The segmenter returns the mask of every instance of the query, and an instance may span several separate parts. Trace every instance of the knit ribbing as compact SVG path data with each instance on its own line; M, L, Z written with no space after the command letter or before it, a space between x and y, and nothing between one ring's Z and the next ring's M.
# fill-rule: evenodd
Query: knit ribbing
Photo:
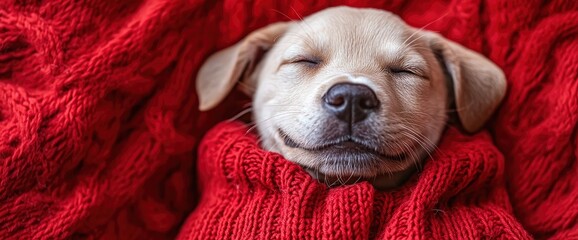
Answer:
M476 193L485 185L507 183L507 194L500 189L465 200L500 206L508 217L512 211L528 232L537 238L578 239L577 135L578 121L577 19L578 1L564 0L418 1L414 0L282 1L264 0L246 1L158 0L114 1L92 0L74 1L0 0L0 239L95 239L174 239L184 221L199 200L196 177L196 147L204 133L214 125L242 111L249 99L238 91L233 91L220 106L209 112L198 112L194 85L196 72L210 54L234 43L254 30L270 23L300 18L327 7L342 4L391 10L413 26L432 30L488 57L505 71L508 82L508 94L492 122L487 126L505 158L505 166L484 164L482 172L466 172L463 165L449 165L448 177L486 179L486 182L445 182L420 191L426 196L442 199L452 196L469 196L464 191ZM470 204L443 209L444 202L428 202L424 205L410 205L399 194L359 196L320 191L316 184L307 185L311 198L291 200L272 193L293 184L274 179L274 174L293 174L269 169L284 165L252 165L252 174L234 177L235 181L251 176L260 180L238 181L268 188L257 201L246 201L247 207L260 215L243 215L243 209L227 212L239 216L235 223L253 222L248 227L234 231L236 238L249 239L257 230L267 238L277 238L292 231L305 231L320 239L328 234L321 230L340 214L325 215L326 209L318 206L319 202L341 203L333 197L372 198L370 222L362 226L366 213L342 223L360 230L369 227L369 238L390 234L417 234L388 228L390 222L429 226L425 233L454 239L469 235L472 229L488 229L484 214L470 218L455 214L462 211L478 213ZM302 218L293 228L281 222L289 213L276 208L281 201L300 209L293 219ZM209 219L200 219L200 224L215 225L225 209L214 209ZM445 224L431 225L419 219L430 214ZM416 206L420 210L399 220L400 210ZM269 221L263 228L257 228L262 216ZM342 235L355 234L353 230L336 229ZM234 199L238 196L226 191L219 194ZM266 160L272 156L246 153ZM230 165L232 173L245 167ZM490 215L502 219L500 211ZM459 218L462 225L451 225ZM515 227L503 226L504 232ZM502 204L509 199L511 206Z
M486 238L529 239L528 235L513 216L503 180L503 159L485 132L472 136L463 136L454 128L449 129L432 159L428 160L422 172L415 176L403 187L391 192L378 192L367 182L331 188L312 179L304 170L275 153L264 151L257 145L257 137L239 122L226 122L218 125L206 135L199 148L198 168L201 185L201 203L189 217L179 237L183 239L220 239L237 238L252 239L366 239L371 236L380 239L441 239L446 238L475 239Z

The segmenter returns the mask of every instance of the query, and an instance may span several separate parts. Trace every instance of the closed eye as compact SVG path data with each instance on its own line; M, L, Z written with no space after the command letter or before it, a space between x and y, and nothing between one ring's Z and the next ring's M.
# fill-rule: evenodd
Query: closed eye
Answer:
M298 58L296 59L291 61L290 63L299 64L304 64L310 66L316 66L320 64L320 60L313 58Z
M398 74L410 74L417 75L416 73L408 69L398 68L392 68L389 70L391 73Z
M288 63L295 64L300 64L304 65L308 67L315 67L321 64L321 60L319 58L311 57L304 57L301 56L297 57L288 61Z
M427 78L420 69L415 68L389 68L389 72L393 74L400 75L413 75L422 78L427 79Z

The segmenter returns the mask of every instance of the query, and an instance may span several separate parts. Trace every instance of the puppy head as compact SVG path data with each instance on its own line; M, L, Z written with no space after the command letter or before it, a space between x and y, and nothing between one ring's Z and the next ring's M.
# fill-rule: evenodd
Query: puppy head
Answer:
M338 7L319 12L299 22L276 23L255 31L235 45L211 56L202 67L197 78L197 87L201 110L207 110L218 104L238 82L247 94L253 95L253 115L265 149L281 153L287 159L303 166L315 177L330 183L338 179L342 183L362 178L371 180L379 189L397 186L435 147L446 124L450 107L455 106L460 123L465 131L474 132L481 128L503 98L506 88L505 77L500 69L484 57L434 33L413 28L391 13L379 10Z

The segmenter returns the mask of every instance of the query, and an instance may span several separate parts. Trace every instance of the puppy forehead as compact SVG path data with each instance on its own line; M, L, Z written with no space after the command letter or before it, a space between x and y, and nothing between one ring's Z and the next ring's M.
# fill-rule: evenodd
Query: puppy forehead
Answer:
M317 51L331 51L335 52L338 49L350 49L356 53L363 54L378 54L387 58L396 56L403 47L405 41L410 34L410 28L397 16L388 12L369 9L353 9L346 7L338 7L316 13L293 25L288 31L287 38L291 44L299 44L301 49L309 49ZM342 52L345 54L353 54L349 52Z
M316 13L305 18L303 21L310 24L319 23L331 23L336 26L337 29L342 29L344 25L355 26L363 23L366 24L370 24L385 25L385 27L399 27L405 24L398 16L387 11L374 9L364 9L345 7L336 7L334 8L330 8Z

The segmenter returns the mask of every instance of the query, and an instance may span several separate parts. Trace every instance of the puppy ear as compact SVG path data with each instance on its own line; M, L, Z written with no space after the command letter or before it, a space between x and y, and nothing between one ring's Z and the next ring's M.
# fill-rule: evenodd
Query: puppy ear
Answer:
M430 45L434 52L445 68L453 84L454 97L457 113L463 128L470 133L478 131L481 128L496 109L506 94L507 84L504 74L501 69L488 59L482 55L466 48L456 43L444 38L438 34L424 31Z
M228 48L222 50L209 57L199 70L196 81L197 94L199 98L199 110L204 111L208 110L219 104L233 88L238 81L242 81L249 77L254 70L263 53L271 48L276 40L284 33L289 25L289 23L284 22L280 23L275 23L255 31L236 44ZM255 86L247 86L250 88Z

